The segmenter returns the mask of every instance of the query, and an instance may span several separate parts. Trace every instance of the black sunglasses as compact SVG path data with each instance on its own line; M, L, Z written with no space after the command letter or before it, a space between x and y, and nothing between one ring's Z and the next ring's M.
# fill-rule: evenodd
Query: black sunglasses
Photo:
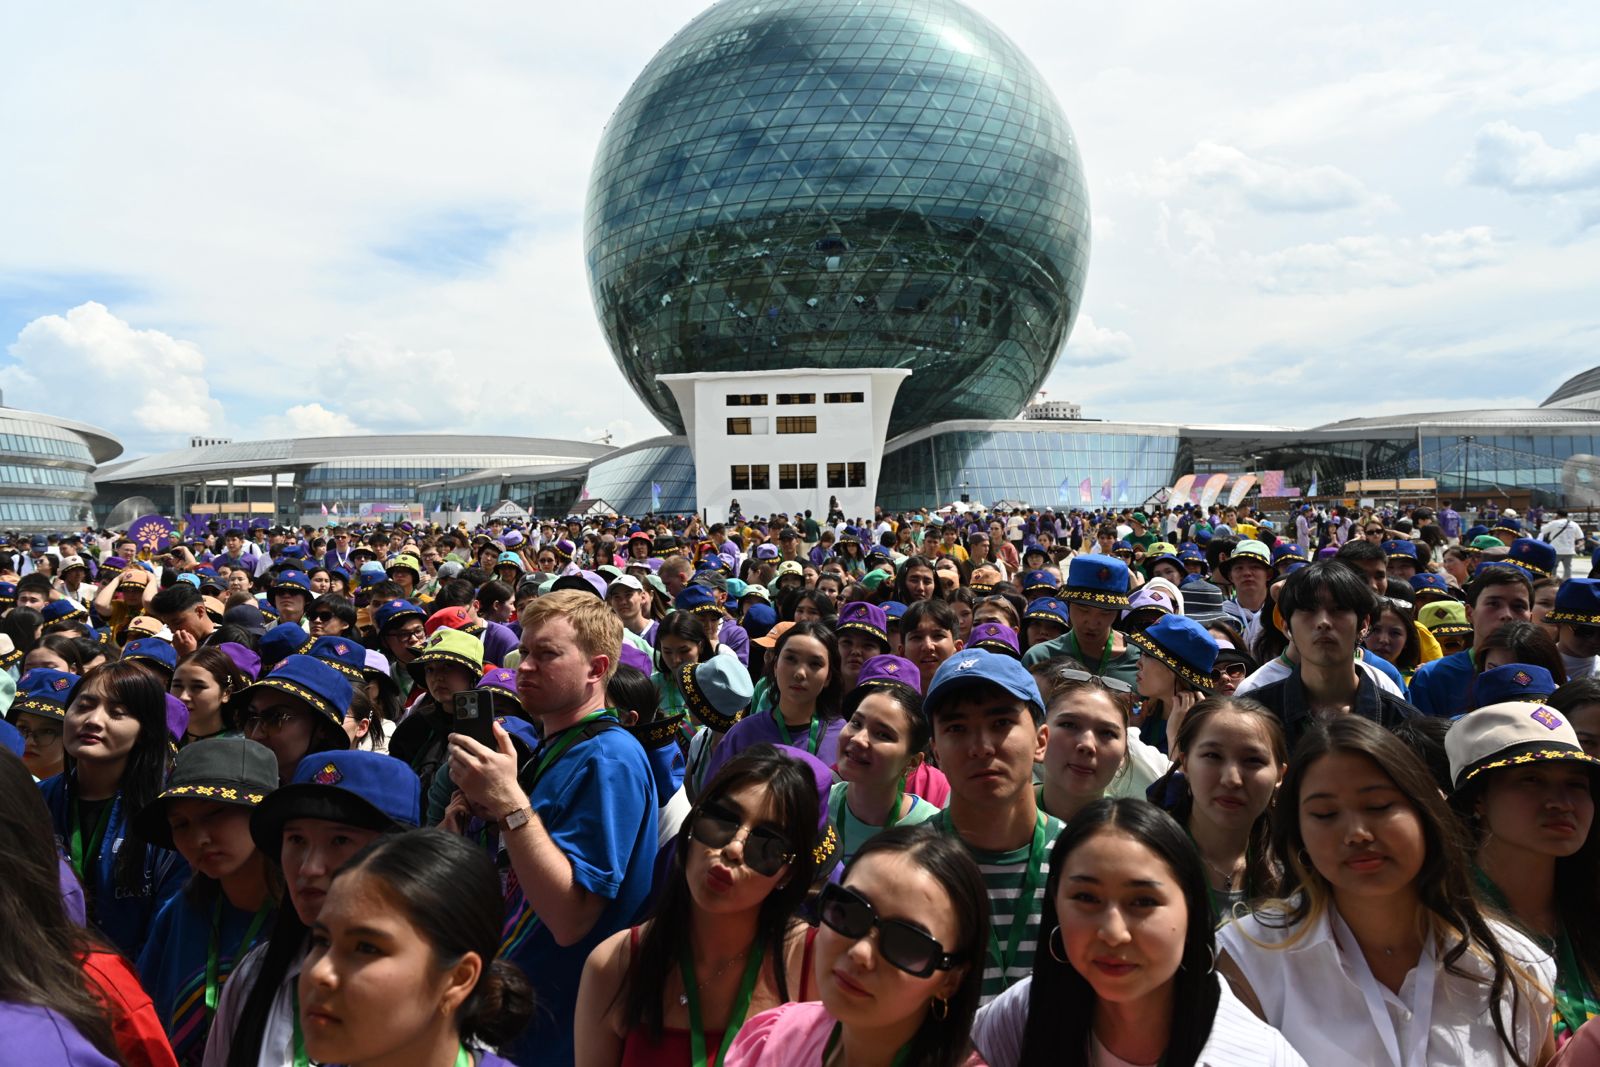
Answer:
M759 825L749 832L743 843L743 863L759 875L769 877L775 874L794 857L788 840L774 828ZM691 824L690 838L713 848L724 848L738 836L743 824L743 816L714 803L704 807Z
M326 622L334 620L337 617L336 614L330 611L316 613L312 617L314 621Z
M839 884L829 883L822 890L818 902L820 922L843 936L855 940L865 937L875 928L879 930L878 951L887 962L915 977L927 977L937 970L948 970L960 961L960 955L946 953L940 943L925 931L900 920L880 918L869 900L854 891Z

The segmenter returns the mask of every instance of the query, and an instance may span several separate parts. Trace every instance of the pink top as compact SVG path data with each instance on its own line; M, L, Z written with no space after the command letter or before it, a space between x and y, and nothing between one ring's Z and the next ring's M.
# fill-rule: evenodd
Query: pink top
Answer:
M828 1039L835 1022L821 1002L791 1002L758 1014L746 1022L729 1048L724 1060L724 1067L820 1067ZM963 1063L963 1067L988 1067L981 1058L973 1051Z
M906 791L942 809L947 805L951 789L947 778L940 770L924 761L908 776Z

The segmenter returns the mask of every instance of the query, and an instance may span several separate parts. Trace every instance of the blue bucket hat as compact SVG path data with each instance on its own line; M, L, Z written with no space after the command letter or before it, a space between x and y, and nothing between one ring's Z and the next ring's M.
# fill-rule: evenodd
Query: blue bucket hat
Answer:
M352 687L345 675L325 661L308 655L297 654L289 657L256 682L240 691L245 697L257 690L270 689L285 693L304 702L317 714L338 726L342 725L352 699Z
M503 551L498 555L495 566L497 570L501 566L514 566L519 573L526 571L526 567L522 558L518 553L510 551Z
M721 610L712 591L704 586L691 584L684 587L674 599L674 609L698 614L720 614Z
M1113 557L1096 555L1075 557L1069 562L1068 575L1057 594L1061 600L1096 608L1121 610L1128 606L1129 570L1126 563Z
M924 699L924 710L931 722L935 720L939 709L957 694L980 684L997 687L1010 696L1027 704L1036 723L1043 720L1044 704L1034 678L1018 659L1005 654L976 649L963 649L942 663L935 672Z
M359 643L342 636L324 636L315 639L308 654L331 665L351 680L352 684L363 683L367 649Z
M126 662L142 661L159 667L170 674L177 669L177 654L170 641L154 637L137 639L125 646L121 659Z
M406 600L394 599L386 602L377 609L374 620L380 636L400 622L412 617L422 620L426 620L426 614L418 605Z
M751 640L766 636L778 622L776 610L767 604L758 602L751 605L744 613L741 624Z
M1572 578L1562 583L1557 592L1554 607L1545 616L1545 621L1558 624L1600 625L1600 579L1586 578Z
M1029 602L1022 620L1025 627L1029 621L1053 622L1068 630L1071 625L1066 604L1059 599L1052 597L1042 597Z
M80 604L68 598L61 598L48 602L41 611L43 624L48 625L55 622L85 619L89 617L88 611Z
M1169 668L1192 687L1208 692L1215 687L1211 676L1219 650L1216 640L1202 625L1189 616L1169 614L1161 617L1143 630L1128 635L1128 640Z
M684 664L679 668L678 681L685 698L685 705L695 718L717 732L727 731L744 716L753 695L753 686L748 669L733 656L715 655L706 663Z
M298 570L283 570L274 577L269 588L269 598L281 592L297 593L304 594L309 598L311 593L309 579L305 572Z
M1414 542L1407 540L1390 540L1382 543L1382 548L1387 559L1407 561L1416 564L1418 560L1417 548Z
M1026 599L1032 600L1042 596L1051 596L1056 593L1060 583L1056 576L1049 571L1041 570L1033 570L1025 573L1022 577L1020 583L1021 592Z
M268 665L280 662L293 655L308 653L315 642L298 623L281 623L274 626L263 635L259 644L259 654L263 663Z
M369 560L359 565L358 572L358 578L359 586L363 588L374 585L387 579L387 572L382 564L374 560Z
M46 668L35 668L28 671L16 684L15 696L5 714L6 721L11 722L18 713L29 713L59 721L64 719L67 704L81 677L77 674Z
M1553 576L1558 563L1558 557L1554 546L1534 538L1520 537L1511 542L1505 561L1521 568L1535 578L1545 578Z
M263 853L275 859L280 856L283 827L290 820L302 818L321 819L388 833L403 832L421 825L421 783L415 772L403 761L382 753L353 750L312 753L300 761L290 782L271 793L251 815L251 835Z
M898 629L901 621L908 610L908 606L900 601L884 601L880 606L883 611L887 627Z
M1557 686L1551 673L1542 666L1520 663L1510 663L1484 671L1475 679L1472 694L1473 708L1479 708L1512 701L1543 702L1556 692Z

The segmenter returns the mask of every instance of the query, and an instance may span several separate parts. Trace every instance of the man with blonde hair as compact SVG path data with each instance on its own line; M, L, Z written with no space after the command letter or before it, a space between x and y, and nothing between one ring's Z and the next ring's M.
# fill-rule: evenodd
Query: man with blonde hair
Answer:
M604 602L591 594L563 589L536 599L524 609L516 687L524 708L542 724L543 744L521 770L510 736L496 723L494 750L462 734L451 735L450 775L473 808L498 821L501 843L514 875L510 930L503 951L532 981L541 1010L513 1048L500 1050L516 1063L571 1067L574 1054L571 1026L583 965L593 946L634 921L649 892L656 841L657 803L653 775L644 749L607 709L606 686L620 660L623 624Z

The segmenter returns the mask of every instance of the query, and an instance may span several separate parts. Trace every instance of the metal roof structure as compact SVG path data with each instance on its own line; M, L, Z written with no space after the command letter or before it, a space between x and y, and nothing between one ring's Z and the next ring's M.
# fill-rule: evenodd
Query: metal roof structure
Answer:
M1306 433L1319 435L1343 433L1361 434L1394 429L1414 434L1418 428L1460 428L1481 429L1491 427L1548 429L1565 425L1591 427L1600 422L1600 411L1577 408L1540 407L1515 409L1474 409L1454 411L1411 413L1348 419L1315 427Z
M1572 376L1561 385L1543 402L1543 407L1563 406L1568 407L1600 408L1600 367L1595 367Z
M364 459L392 460L411 458L459 457L484 460L484 466L512 461L527 464L555 464L563 467L586 463L616 451L610 446L570 440L494 435L430 434L384 434L250 441L176 450L99 467L96 473L97 484L121 484L194 480L304 471L319 464Z
M0 406L0 419L13 419L41 423L70 432L82 438L96 464L103 464L118 457L123 451L123 444L107 431L92 425L50 414Z

